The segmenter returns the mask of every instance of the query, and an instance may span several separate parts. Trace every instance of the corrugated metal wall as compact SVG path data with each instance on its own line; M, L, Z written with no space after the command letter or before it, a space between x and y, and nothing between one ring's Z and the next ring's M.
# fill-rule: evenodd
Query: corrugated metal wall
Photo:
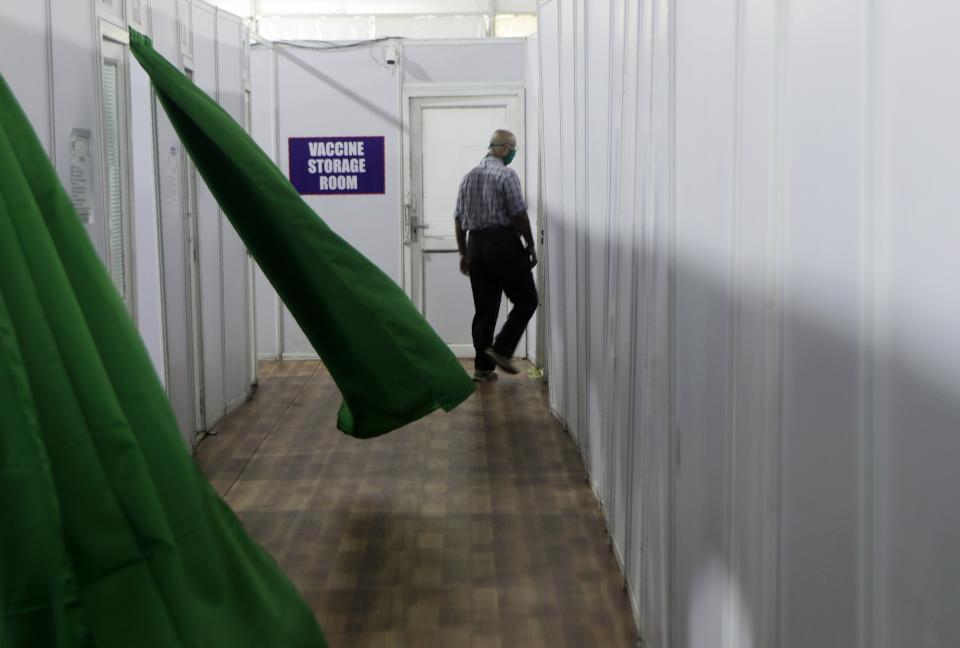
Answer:
M548 264L548 373L551 405L578 444L607 517L612 545L624 569L642 631L649 647L948 647L960 636L960 511L952 501L960 482L954 459L960 455L960 300L956 296L960 152L960 89L946 78L960 58L960 42L950 33L960 9L949 3L755 0L550 0L540 3L539 30L543 172Z

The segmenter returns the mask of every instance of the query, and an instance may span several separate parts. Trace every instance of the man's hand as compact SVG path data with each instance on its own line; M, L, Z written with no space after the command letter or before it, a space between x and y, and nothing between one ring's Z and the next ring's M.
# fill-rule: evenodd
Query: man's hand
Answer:
M531 245L530 247L526 248L526 252L528 256L530 269L536 267L538 261L534 246Z
M466 276L469 276L469 263L466 255L461 253L459 264L461 273Z

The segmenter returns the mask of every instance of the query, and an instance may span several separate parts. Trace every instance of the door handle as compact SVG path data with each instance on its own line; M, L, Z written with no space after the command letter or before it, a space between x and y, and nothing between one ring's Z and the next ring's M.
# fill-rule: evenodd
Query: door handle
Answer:
M412 225L413 229L422 230L429 229L431 225L427 224L421 224L417 223Z

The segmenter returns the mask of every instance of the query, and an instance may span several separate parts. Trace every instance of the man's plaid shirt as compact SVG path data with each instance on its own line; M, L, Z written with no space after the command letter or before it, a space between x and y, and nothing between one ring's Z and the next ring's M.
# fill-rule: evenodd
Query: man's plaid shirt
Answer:
M467 174L460 184L455 212L455 217L464 231L487 229L493 227L514 226L514 216L527 209L518 176L515 171L506 167L501 159L494 156L487 156L481 163Z

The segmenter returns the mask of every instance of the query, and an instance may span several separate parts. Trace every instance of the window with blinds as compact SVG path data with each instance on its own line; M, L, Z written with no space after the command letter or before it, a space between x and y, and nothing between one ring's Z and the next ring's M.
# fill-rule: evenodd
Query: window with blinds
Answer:
M127 259L122 169L122 139L120 71L118 64L114 61L104 60L102 68L103 102L103 138L106 194L105 199L105 208L108 230L108 240L109 270L115 286L126 301L127 297Z

